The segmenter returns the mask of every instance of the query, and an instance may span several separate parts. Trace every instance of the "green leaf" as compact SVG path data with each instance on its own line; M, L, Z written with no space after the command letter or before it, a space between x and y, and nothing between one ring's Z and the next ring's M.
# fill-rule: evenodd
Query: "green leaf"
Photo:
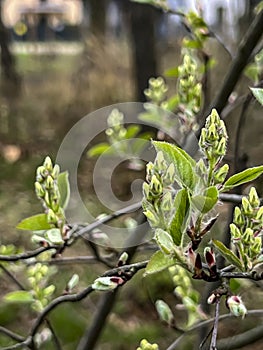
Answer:
M183 190L178 191L174 201L175 213L173 217L169 226L169 232L171 235L174 243L178 246L181 244L184 227L187 222L187 221L189 214L189 207L190 205L188 191L185 189L181 189Z
M162 151L165 159L168 163L172 163L175 165L177 181L183 187L189 188L189 189L193 190L195 186L197 181L196 176L194 170L196 163L193 158L180 148L170 143L157 141L153 141L153 145L155 146L157 152Z
M147 265L144 275L144 276L160 272L166 269L174 264L174 260L169 256L165 254L161 251L157 251L157 252L153 254L150 260Z
M16 227L17 229L26 230L36 231L39 230L46 230L51 228L51 227L47 220L47 215L45 214L38 214L33 216L32 216L25 219L20 222Z
M243 265L240 259L228 248L221 242L217 240L214 239L212 240L213 244L220 254L231 264L232 264L242 271L243 269Z
M202 47L202 43L200 41L196 40L190 40L186 38L183 41L182 45L187 48L192 49L200 49Z
M165 76L168 77L178 77L178 71L179 73L178 67L171 67L173 68L166 69L164 73Z
M27 291L21 290L17 291L14 291L9 293L4 296L4 300L9 303L31 303L35 300L34 299L31 293Z
M106 143L100 143L90 148L87 152L87 156L92 158L100 155L106 151L110 148L110 146L109 144L105 142Z
M250 88L250 89L257 100L262 106L263 104L263 89L261 88Z
M207 188L204 193L203 195L197 195L193 197L192 198L192 202L197 209L202 213L204 214L210 211L215 205L218 201L218 191L216 187L214 186L210 186L212 187Z
M131 125L127 127L125 137L126 139L133 138L138 134L141 128L139 125Z
M59 205L64 209L66 209L67 206L70 198L70 189L69 178L68 180L69 175L67 171L59 174L57 181L58 181L58 187L60 195Z
M174 250L174 245L172 237L165 231L159 228L158 227L155 231L155 235L154 238L156 241L158 245L164 254L171 254Z
M259 166L257 167L253 167L245 170L230 177L225 183L223 187L220 191L222 192L227 191L235 187L240 185L254 180L258 177L263 173L263 166Z
M55 244L62 244L64 243L64 239L63 241L60 230L57 228L53 228L45 232L45 237L50 243Z

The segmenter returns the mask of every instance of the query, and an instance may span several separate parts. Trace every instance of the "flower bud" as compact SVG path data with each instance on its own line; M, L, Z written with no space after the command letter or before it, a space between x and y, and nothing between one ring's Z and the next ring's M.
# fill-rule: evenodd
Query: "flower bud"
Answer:
M162 300L157 300L155 303L156 308L158 315L161 320L165 322L169 325L172 325L174 321L174 316L169 306Z
M231 235L233 240L239 240L241 237L241 233L238 227L233 223L230 224L230 229Z
M161 209L164 211L170 211L172 209L173 205L172 195L171 192L166 192L162 198L161 205Z
M256 220L263 222L263 207L260 207L258 211L257 212L256 216Z
M57 223L57 217L53 210L49 208L47 214L47 219L48 223L53 224Z
M239 207L235 207L234 212L233 223L241 227L245 222L244 218L241 211Z
M45 191L44 189L39 182L35 182L35 190L37 197L42 198L45 196Z
M257 193L255 188L253 186L250 190L248 197L248 200L253 208L257 208L260 204L260 201Z
M260 254L262 247L262 242L261 237L255 237L254 240L253 244L250 249L251 249L251 250L254 254L256 256Z
M46 189L50 190L51 189L54 187L54 182L53 178L49 175L48 174L46 181Z
M221 137L215 150L215 153L220 156L224 156L226 153L226 139L225 137Z
M213 141L218 140L219 137L217 132L215 124L214 123L210 125L208 129L207 135L207 139L210 141Z
M150 183L150 190L153 195L153 196L157 196L161 195L163 188L161 183L156 176L157 175L153 175Z
M253 209L250 203L246 197L243 197L242 200L242 207L244 214L249 216L253 214Z
M53 168L52 162L50 157L48 156L47 156L44 161L43 165L48 172L52 172Z
M149 183L148 185L145 181L143 184L143 194L146 199L151 199L149 196Z
M214 178L215 179L217 183L223 183L227 175L229 170L229 165L227 164L225 164L215 173Z
M246 229L242 237L242 240L244 244L249 245L253 242L253 230L250 228L246 228Z
M168 168L164 176L164 180L167 185L168 185L172 184L175 180L175 167L173 163L171 163Z
M243 302L242 301L241 297L234 295L228 298L226 303L231 313L238 317L241 316L243 319L247 313L247 310Z
M55 164L53 169L52 174L53 179L57 179L58 176L60 172L60 168L58 164Z

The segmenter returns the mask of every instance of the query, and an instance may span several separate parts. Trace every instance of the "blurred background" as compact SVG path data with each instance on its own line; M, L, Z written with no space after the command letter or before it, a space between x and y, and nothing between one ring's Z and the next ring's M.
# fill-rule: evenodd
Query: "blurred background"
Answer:
M42 210L34 194L34 171L48 153L54 160L62 139L73 125L85 115L101 107L120 102L145 102L143 91L147 86L149 77L162 75L165 70L181 63L180 47L182 39L186 32L178 16L165 13L150 6L123 0L0 0L0 44L1 48L0 101L0 240L3 244L12 242L20 246L30 247L28 237L15 230L15 225L23 218ZM173 335L159 326L151 299L153 294L163 291L158 281L153 286L140 282L139 274L133 283L123 290L123 302L119 302L111 316L98 349L134 349L143 336L166 345L169 338L173 339ZM203 9L204 19L225 45L212 38L208 40L206 51L217 60L211 73L210 84L210 101L220 85L238 45L254 16L253 10L258 0L200 0L197 5ZM70 305L61 306L54 317L66 349L74 349L77 341L85 328L90 317L87 312L92 313L96 306L97 296L83 302L84 311L79 304L72 309ZM261 146L263 141L262 111L255 102L249 110L249 117L243 126L240 146L248 166L262 164ZM80 173L80 185L90 206L94 205L95 215L101 214L101 207L95 202L91 176L95 160L84 157ZM15 307L0 305L0 324L26 330L26 316L19 312L19 318ZM127 176L124 169L116 187L117 195L121 198L129 197L130 182L137 176L143 178L144 173ZM178 11L195 10L195 0L169 0L171 8ZM237 108L226 120L230 137L229 159L231 159L232 136L236 129ZM253 83L245 75L235 89L239 94L248 93L248 86ZM96 270L92 268L82 285L90 282L103 268ZM70 268L62 267L65 275L59 283L63 285L70 274ZM174 79L166 80L173 92L176 84ZM6 291L7 283L3 285L1 294ZM102 134L93 143L104 138ZM143 286L139 291L136 282Z

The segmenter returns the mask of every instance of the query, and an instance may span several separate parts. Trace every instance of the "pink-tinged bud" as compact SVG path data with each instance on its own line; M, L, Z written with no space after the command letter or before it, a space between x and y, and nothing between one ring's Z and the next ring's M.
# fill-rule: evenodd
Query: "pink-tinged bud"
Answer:
M214 304L216 302L217 296L213 293L208 297L207 302L209 304Z
M209 268L210 268L216 265L215 255L212 248L208 248L208 246L205 250L205 258Z
M195 265L196 258L196 254L195 253L191 247L190 246L187 252L187 257L190 267L194 267Z
M118 284L116 285L120 285L124 284L125 281L120 277L111 277L110 280L112 282Z
M226 303L231 313L238 317L241 316L243 319L247 313L247 310L243 302L242 301L241 297L234 295L228 298Z

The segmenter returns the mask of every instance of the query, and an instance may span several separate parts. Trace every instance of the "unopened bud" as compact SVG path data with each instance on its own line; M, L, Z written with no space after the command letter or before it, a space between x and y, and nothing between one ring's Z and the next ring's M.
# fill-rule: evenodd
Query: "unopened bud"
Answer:
M241 237L241 233L238 227L233 223L231 223L230 226L230 230L232 237L233 240L239 240Z
M48 223L53 224L57 223L57 217L53 210L49 208L47 214L47 219Z
M243 319L247 313L247 310L243 302L242 301L241 297L235 295L230 297L227 300L227 305L230 310L231 313L238 317L241 316Z
M260 201L257 193L255 187L252 187L250 190L248 197L248 199L250 203L253 208L257 208L260 204Z
M49 175L48 174L46 181L46 189L48 189L48 190L53 188L54 186L54 182L53 178Z
M214 179L215 179L217 183L223 183L227 175L229 170L229 166L228 164L224 164L215 174Z
M157 300L155 304L158 315L161 320L165 322L169 325L172 325L174 321L174 316L169 306L162 300Z
M164 180L167 185L169 185L173 183L175 179L175 167L173 163L171 163L168 168L164 176Z
M150 189L151 193L155 196L157 196L161 194L163 189L162 186L161 182L160 182L156 176L157 175L153 175L151 181L150 185Z
M263 221L263 207L260 207L258 211L257 212L256 216L256 220L261 221Z
M58 176L60 172L60 168L58 164L55 164L53 169L52 174L53 179L57 179Z
M161 207L162 210L165 211L170 211L172 209L173 205L172 195L171 192L166 192L162 198Z
M45 191L39 182L35 182L35 190L37 197L42 198L45 196Z
M253 230L250 228L246 228L246 229L242 237L242 240L244 244L249 245L252 243L253 239Z
M47 171L52 172L53 168L52 162L50 157L48 156L47 156L44 161L43 165Z
M219 141L215 151L217 155L222 156L224 156L226 153L226 138L224 137L222 137Z
M246 197L243 197L242 200L242 207L244 214L249 216L253 214L253 209L250 203Z
M207 139L210 141L213 141L218 140L219 137L217 132L215 124L214 123L210 125L208 129L207 135Z
M234 211L234 215L233 220L234 224L239 225L237 226L242 226L245 222L244 218L241 211L239 207L235 207Z

